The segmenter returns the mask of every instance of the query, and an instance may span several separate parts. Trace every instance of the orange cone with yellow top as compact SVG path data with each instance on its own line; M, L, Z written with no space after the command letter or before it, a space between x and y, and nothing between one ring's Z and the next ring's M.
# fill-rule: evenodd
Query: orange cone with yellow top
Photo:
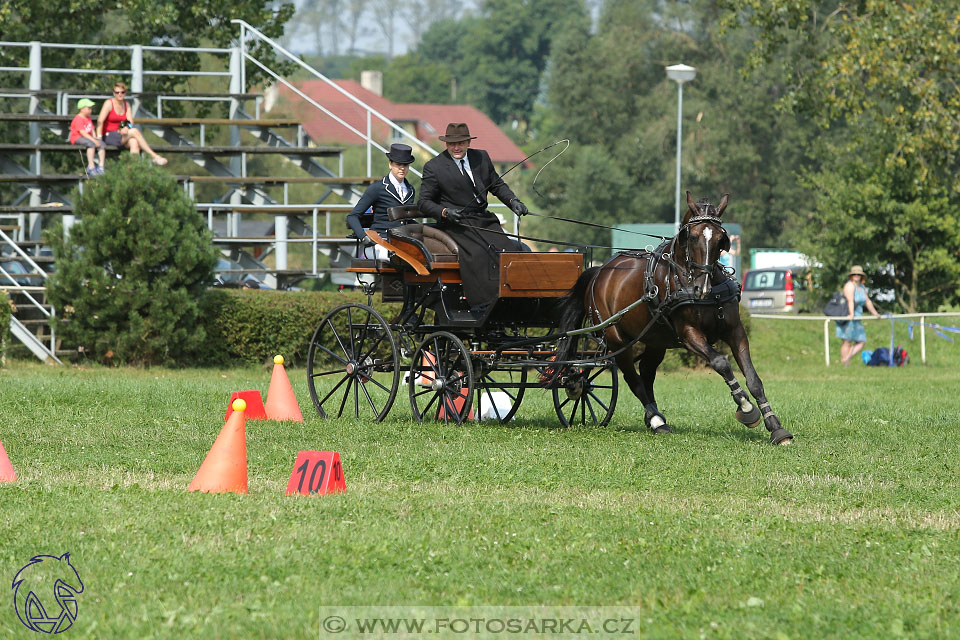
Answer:
M204 460L194 479L188 487L188 491L199 491L213 493L227 492L248 493L247 463L244 413L246 408L246 401L237 398L232 405L233 411Z
M274 357L274 366L267 394L267 400L265 405L268 420L304 422L304 420L291 385L283 365L284 359L281 354Z
M1 442L0 443L0 482L13 482L17 480L17 475Z

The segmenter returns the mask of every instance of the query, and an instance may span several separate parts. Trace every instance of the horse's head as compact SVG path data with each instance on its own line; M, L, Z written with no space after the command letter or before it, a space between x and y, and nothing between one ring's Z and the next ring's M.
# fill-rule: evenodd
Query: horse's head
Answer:
M728 202L728 194L723 195L717 207L705 200L694 202L688 190L687 195L688 211L685 216L678 235L678 242L684 247L688 284L694 287L695 294L702 299L707 297L711 291L711 280L714 269L721 252L730 250L730 239L722 225L722 216Z

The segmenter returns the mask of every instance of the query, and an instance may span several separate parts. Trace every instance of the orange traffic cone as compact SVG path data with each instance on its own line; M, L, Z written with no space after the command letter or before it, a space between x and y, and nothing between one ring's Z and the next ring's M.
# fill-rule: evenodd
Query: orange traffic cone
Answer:
M287 375L283 365L284 357L278 354L274 359L275 364L267 394L267 399L265 406L268 419L280 421L292 421L303 422L304 420Z
M0 443L0 482L13 482L17 480L17 475L1 442Z
M233 412L208 453L195 477L189 486L187 491L200 491L214 493L227 492L248 493L245 423L244 412L247 406L244 400L236 399L232 406Z

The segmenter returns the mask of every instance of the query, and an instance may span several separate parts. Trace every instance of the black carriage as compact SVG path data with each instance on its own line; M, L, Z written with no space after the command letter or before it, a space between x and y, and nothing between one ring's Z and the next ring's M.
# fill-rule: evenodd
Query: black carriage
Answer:
M578 341L577 351L570 358L576 365L557 366L558 305L583 272L583 254L563 252L507 252L499 254L499 298L480 313L471 310L463 296L457 245L451 237L433 225L407 224L384 233L366 232L373 241L388 252L384 260L355 260L349 270L365 282L369 304L349 303L334 308L321 320L311 339L308 358L308 385L313 403L321 417L349 416L379 421L387 416L402 388L407 393L415 420L434 419L461 424L475 412L504 423L515 416L528 390L551 392L556 413L562 425L607 425L614 412L618 391L617 370L598 335L588 334ZM401 311L389 320L370 303L376 294L385 302L402 302ZM413 219L420 216L414 207L391 209L391 217Z

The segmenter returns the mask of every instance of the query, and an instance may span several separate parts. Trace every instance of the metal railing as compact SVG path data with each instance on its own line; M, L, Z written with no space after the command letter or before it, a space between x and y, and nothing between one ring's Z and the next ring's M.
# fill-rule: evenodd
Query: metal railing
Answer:
M49 304L49 312L43 304L31 295L31 291L46 290L41 287L33 287L21 285L0 263L0 275L5 276L0 282L9 281L11 285L4 285L5 289L21 293L29 302L31 306L39 310L48 322L50 334L49 356L56 360L56 340L55 331L52 321L56 314L54 307ZM39 276L46 280L48 274L2 230L0 230L0 240L12 248L18 256L24 260L36 271Z
M367 176L372 175L372 153L373 147L385 153L386 149L372 137L372 122L374 118L388 126L393 132L398 134L414 145L434 156L438 154L432 147L407 131L385 116L351 94L267 36L243 20L235 19L230 21L240 27L239 45L242 58L251 62L277 81L292 91L309 104L319 110L358 137L363 140L366 146ZM365 111L366 132L362 132L311 98L298 88L278 75L249 53L246 46L246 40L249 33L262 42L269 45L277 52L332 88ZM245 69L241 68L241 86L245 86ZM411 169L415 174L422 177L421 173Z
M925 320L931 317L959 317L960 313L952 312L930 312L926 313L900 314L885 314L878 317L869 316L857 317L856 320L868 321L887 320L893 321L917 318L917 324L920 328L920 339L921 363L926 363L926 333L925 329L931 326ZM843 317L808 315L778 314L758 314L752 313L751 318L782 320L823 321L825 366L830 367L830 321L843 321Z

